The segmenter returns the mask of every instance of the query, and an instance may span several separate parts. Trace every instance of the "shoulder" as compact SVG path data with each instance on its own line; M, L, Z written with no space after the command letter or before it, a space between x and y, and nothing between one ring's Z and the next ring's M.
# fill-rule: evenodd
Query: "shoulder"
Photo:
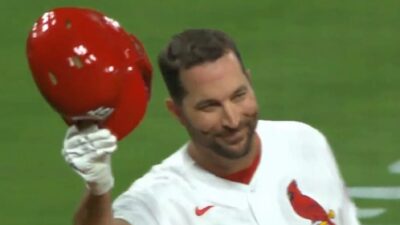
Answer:
M145 174L140 178L134 181L127 191L123 194L134 196L140 195L141 196L153 196L155 194L159 197L163 195L168 195L175 194L181 186L184 186L186 180L184 170L184 163L183 150L179 150L164 160L159 164L155 165Z
M280 149L280 154L289 155L294 158L300 157L304 159L316 159L329 156L332 154L329 144L325 136L317 129L305 123L297 121L259 121L257 132L261 139L267 148Z
M312 126L303 122L297 121L277 121L263 120L259 120L257 127L257 132L261 135L266 134L266 135L270 134L281 135L290 135L296 137L301 137L302 139L307 138L324 138L324 136L319 130Z
M159 164L152 167L145 175L133 182L131 186L114 200L113 205L114 218L121 218L134 224L133 221L145 221L152 220L156 217L159 217L162 212L161 208L169 203L169 200L177 196L182 195L187 188L188 184L185 177L184 172L183 153L179 150ZM155 224L142 222L137 224Z
M131 224L158 224L157 220L160 216L162 212L162 207L170 196L176 195L178 189L173 190L173 180L176 180L178 176L172 172L162 163L152 167L150 171L140 178L133 182L131 186L114 200L112 206L114 218L122 219L129 222Z

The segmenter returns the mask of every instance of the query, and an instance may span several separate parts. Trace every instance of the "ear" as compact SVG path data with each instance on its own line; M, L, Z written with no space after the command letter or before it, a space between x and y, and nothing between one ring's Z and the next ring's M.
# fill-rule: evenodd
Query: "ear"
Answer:
M251 70L247 68L245 71L246 76L250 77L249 78L250 80L251 76Z
M246 77L251 85L252 82L251 75L251 70L250 69L246 69L244 72Z
M174 102L171 98L167 98L165 101L166 106L168 110L173 116L176 119L182 124L184 124L184 119L182 113L181 107Z

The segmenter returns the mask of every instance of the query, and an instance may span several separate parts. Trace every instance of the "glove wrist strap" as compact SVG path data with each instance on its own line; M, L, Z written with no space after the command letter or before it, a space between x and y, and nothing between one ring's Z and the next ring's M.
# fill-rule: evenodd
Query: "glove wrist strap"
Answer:
M86 187L92 195L101 195L105 194L111 190L113 188L114 184L114 178L112 177L107 178L109 179L103 179L99 181L95 182L86 182Z

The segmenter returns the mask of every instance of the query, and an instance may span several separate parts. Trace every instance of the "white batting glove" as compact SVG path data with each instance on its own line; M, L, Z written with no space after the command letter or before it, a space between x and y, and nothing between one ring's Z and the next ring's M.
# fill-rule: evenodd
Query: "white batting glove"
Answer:
M111 190L114 185L114 180L111 169L111 155L117 148L117 138L107 129L99 129L95 124L83 130L78 130L76 126L72 126L67 130L63 145L62 154L66 162L83 178L90 193L96 195L101 195L106 193Z

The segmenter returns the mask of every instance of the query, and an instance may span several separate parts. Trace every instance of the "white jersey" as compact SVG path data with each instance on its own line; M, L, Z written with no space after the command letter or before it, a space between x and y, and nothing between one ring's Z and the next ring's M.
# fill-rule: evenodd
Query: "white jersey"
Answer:
M334 158L327 142L321 133L307 125L297 122L258 121L257 132L261 140L261 155L260 162L249 185L220 178L199 167L187 153L187 144L161 163L155 166L143 177L134 182L130 188L116 199L113 205L114 217L125 220L132 225L267 225L308 225L312 224L343 225L358 225L355 208L348 196ZM310 199L318 203L327 220L315 219L309 209L309 205L302 198ZM289 189L289 185L292 181L296 182L300 193L295 199ZM328 220L330 223L321 223Z

